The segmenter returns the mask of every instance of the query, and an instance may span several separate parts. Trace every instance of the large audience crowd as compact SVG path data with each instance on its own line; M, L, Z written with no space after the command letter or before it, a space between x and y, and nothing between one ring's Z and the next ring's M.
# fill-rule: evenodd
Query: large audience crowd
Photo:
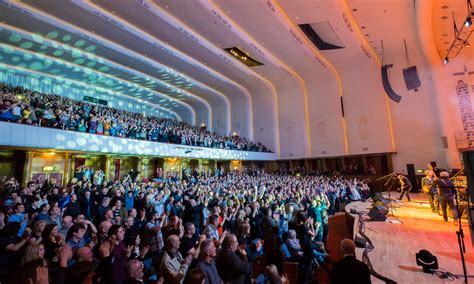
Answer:
M1 186L0 237L0 282L5 283L248 283L252 281L271 283L285 283L285 276L281 276L282 261L298 262L298 283L310 283L313 270L328 260L325 245L328 235L328 216L340 210L346 202L369 197L369 188L365 182L336 176L310 176L266 173L259 170L246 173L225 173L221 170L200 172L188 170L179 178L149 180L139 176L135 171L118 181L106 181L100 171L81 167L67 186L63 187L53 181L32 181L22 188L14 178L3 179Z
M62 96L39 93L19 87L12 87L0 83L0 121L7 121L45 127L50 127L93 134L144 140L185 145L257 152L271 152L268 148L260 143L255 143L246 138L237 135L229 136L222 136L209 131L204 128L194 127L188 124L174 120L145 115L140 113L127 111L70 99Z

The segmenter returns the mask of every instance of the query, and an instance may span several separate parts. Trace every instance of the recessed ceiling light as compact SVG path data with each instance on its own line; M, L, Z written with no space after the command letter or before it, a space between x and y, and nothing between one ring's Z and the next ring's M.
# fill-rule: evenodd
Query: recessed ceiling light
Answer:
M227 12L228 13L230 13L229 9Z
M294 17L297 19L299 19L299 16Z
M443 9L447 9L450 7L448 5L444 5L440 7Z

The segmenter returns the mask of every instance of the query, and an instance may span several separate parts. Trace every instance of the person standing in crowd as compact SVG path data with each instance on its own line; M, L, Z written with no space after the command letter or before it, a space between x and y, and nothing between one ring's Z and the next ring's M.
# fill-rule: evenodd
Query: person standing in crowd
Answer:
M165 283L182 283L193 257L190 253L184 260L182 256L178 250L180 245L180 241L178 235L170 235L166 240L165 251L160 265L160 269L164 277Z
M221 250L219 252L216 259L216 265L220 278L226 283L245 284L247 277L250 272L250 265L248 261L247 256L245 249L240 248L238 242L237 237L233 234L227 234L223 241Z
M333 270L331 276L331 284L345 284L349 283L360 284L371 284L371 278L369 269L367 265L361 261L357 260L355 256L355 243L350 239L342 239L340 246L341 251L344 256L342 260L337 261L334 265Z
M126 276L124 281L123 284L137 284L144 283L144 278L143 280L144 274L144 270L143 272L144 267L142 262L136 259L133 259L128 261L125 268L125 272Z
M199 261L196 267L201 270L204 274L206 284L219 284L223 283L223 282L218 273L217 268L215 262L215 258L217 254L217 250L214 244L214 241L210 239L205 239L207 240L202 241L200 245L200 254Z

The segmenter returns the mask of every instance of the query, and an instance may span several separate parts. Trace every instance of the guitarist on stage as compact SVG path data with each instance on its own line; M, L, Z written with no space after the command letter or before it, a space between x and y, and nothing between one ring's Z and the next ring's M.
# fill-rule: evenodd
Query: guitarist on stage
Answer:
M439 211L439 204L437 188L433 185L434 179L434 174L432 170L426 170L424 171L425 175L426 176L422 178L421 183L423 193L427 194L429 197L430 206L433 213L438 213Z
M409 202L411 202L411 198L410 198L409 194L412 188L412 184L411 183L407 177L401 174L395 174L399 181L401 186L401 194L399 198L399 200L402 200L404 194L406 193L406 196Z
M442 210L444 222L448 222L447 207L449 206L452 212L453 218L456 225L458 221L458 213L454 201L455 188L453 183L449 179L449 173L445 171L439 173L439 179L436 179L433 184L438 190L439 196L439 203Z

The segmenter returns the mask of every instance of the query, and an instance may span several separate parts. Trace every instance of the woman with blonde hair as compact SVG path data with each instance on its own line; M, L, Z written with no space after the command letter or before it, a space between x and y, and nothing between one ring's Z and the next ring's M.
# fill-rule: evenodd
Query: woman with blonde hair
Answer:
M32 260L41 259L44 257L45 252L44 245L40 243L39 244L33 243L27 247L24 253L23 257L21 261L21 265L23 265L28 262Z

